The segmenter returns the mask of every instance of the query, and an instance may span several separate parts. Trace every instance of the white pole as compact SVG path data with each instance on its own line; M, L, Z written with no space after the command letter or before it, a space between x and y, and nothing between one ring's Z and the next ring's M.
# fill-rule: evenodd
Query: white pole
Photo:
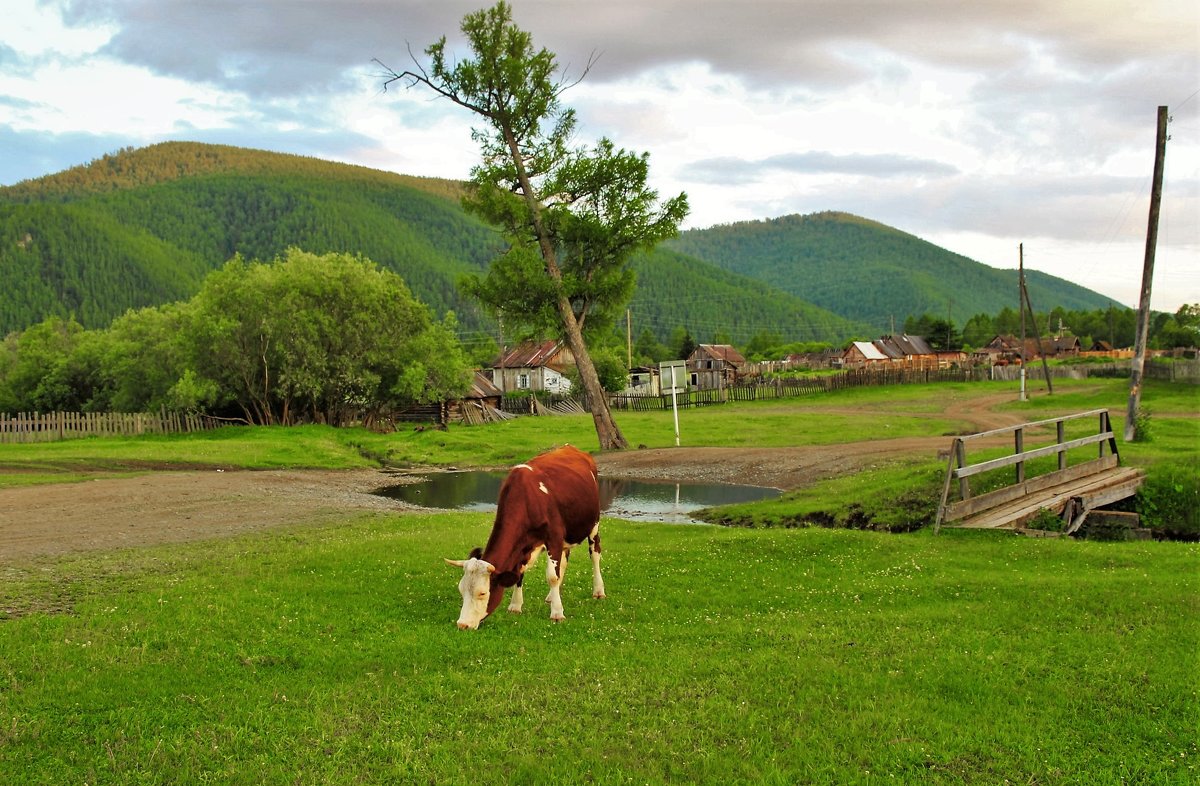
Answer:
M680 447L680 438L677 399L676 367L671 365L671 379L672 401L674 419L675 439L676 446Z

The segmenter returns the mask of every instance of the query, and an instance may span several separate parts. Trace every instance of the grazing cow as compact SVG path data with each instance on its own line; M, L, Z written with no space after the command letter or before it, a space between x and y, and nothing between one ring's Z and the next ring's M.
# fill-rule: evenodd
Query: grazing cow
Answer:
M544 548L548 556L547 575L551 621L564 620L560 590L571 547L587 540L593 568L593 597L603 598L605 594L600 571L599 496L595 462L589 455L571 446L566 446L538 456L512 469L501 486L494 525L485 548L473 550L466 560L444 560L450 565L463 568L463 577L459 584L463 605L457 624L460 629L474 629L500 605L507 587L515 587L508 611L522 612L524 574Z

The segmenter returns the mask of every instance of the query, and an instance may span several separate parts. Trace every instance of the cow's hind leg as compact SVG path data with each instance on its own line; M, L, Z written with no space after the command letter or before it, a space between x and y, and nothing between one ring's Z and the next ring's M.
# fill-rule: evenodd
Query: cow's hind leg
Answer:
M569 548L547 546L548 561L547 566L547 579L550 589L546 601L550 606L550 617L552 621L561 621L565 619L563 611L560 588L564 577L569 555Z
M509 606L507 608L508 611L514 613L521 613L523 610L523 582L524 576L528 569L531 568L541 553L542 547L539 547L534 550L524 566L520 570L516 585L514 587Z
M606 598L604 585L600 570L601 554L601 547L599 529L599 523L598 521L588 537L588 544L593 570L593 598Z

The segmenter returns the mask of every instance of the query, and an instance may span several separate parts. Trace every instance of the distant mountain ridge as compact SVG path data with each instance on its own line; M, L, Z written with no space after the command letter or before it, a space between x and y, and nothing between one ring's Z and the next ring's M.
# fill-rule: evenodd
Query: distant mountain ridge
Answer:
M312 157L215 144L171 141L140 148L129 147L87 163L35 179L24 180L7 187L0 187L0 202L72 201L101 193L150 186L196 176L232 173L244 175L276 174L283 172L333 179L354 180L364 179L374 182L405 186L456 200L464 194L465 183L455 180L405 175Z
M299 156L200 143L172 142L110 154L86 165L0 189L0 278L6 285L0 300L0 334L22 329L50 315L74 315L87 327L101 327L126 310L191 297L205 274L236 254L252 259L271 259L293 245L315 253L346 252L361 254L402 276L416 295L438 314L453 309L465 331L495 330L478 306L458 292L457 279L465 273L482 271L504 244L500 234L461 209L464 182L418 178ZM696 310L735 309L725 327L739 341L754 332L747 315L785 327L784 335L835 341L863 327L782 292L701 261L655 251L632 260L643 291L689 292L690 301L660 298L652 319L638 319L662 340L676 327L697 323Z
M316 253L347 252L362 255L402 276L416 295L438 314L453 308L465 331L495 332L495 325L456 286L462 274L481 271L505 244L500 234L463 210L460 201L467 185L459 181L413 177L308 157L200 143L170 142L137 149L128 148L83 165L0 189L0 336L54 315L74 315L87 327L101 327L128 309L185 299L195 293L205 275L236 254L252 259L271 259L293 246ZM957 322L978 311L994 312L1010 302L1001 295L974 303L969 289L999 290L996 271L874 222L840 214L819 214L687 231L678 239L631 261L639 281L631 308L636 333L648 327L661 342L680 326L702 342L721 334L739 343L764 330L790 341L841 341L876 334L879 314L890 313L903 320L907 302L944 314L946 295L953 298ZM1069 284L1096 300L1058 299L1038 291L1030 274L1035 306L1102 307L1108 300ZM822 270L847 280L841 289ZM961 281L963 288L944 288L945 281ZM868 266L883 258L889 265Z
M958 325L977 313L996 314L1006 306L1015 309L1018 304L1017 271L995 269L886 225L847 213L823 212L689 230L668 244L673 249L758 280L841 315L885 330L893 319L899 324L908 316L929 313L944 317L949 309ZM1025 270L1031 300L1037 309L1047 311L1057 306L1070 310L1105 309L1113 300L1083 287L1037 271Z

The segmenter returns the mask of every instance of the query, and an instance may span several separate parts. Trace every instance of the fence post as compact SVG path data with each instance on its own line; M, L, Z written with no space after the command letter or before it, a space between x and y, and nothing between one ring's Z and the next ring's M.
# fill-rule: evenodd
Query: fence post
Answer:
M961 439L957 439L954 446L955 458L959 469L966 466L965 451L965 444ZM969 480L967 477L960 477L959 482L960 498L964 500L970 498Z
M1017 428L1014 434L1014 443L1015 453L1019 455L1023 453L1023 442L1024 428ZM1024 461L1019 461L1016 465L1016 484L1024 483L1025 477L1025 465Z

